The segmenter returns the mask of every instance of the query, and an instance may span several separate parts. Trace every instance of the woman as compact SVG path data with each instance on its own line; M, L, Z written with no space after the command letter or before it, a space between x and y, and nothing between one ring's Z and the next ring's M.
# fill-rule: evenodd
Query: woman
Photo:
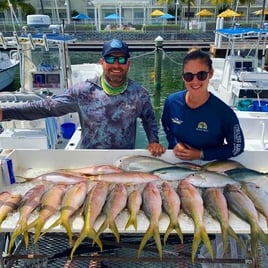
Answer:
M213 75L212 60L208 54L198 49L192 49L185 57L183 61L182 76L187 90L185 90L174 93L168 96L165 102L162 118L162 124L169 144L168 148L173 149L175 156L183 160L191 160L200 159L208 161L213 160L221 160L236 156L242 153L244 149L244 136L237 117L233 110L221 100L208 91L208 84Z

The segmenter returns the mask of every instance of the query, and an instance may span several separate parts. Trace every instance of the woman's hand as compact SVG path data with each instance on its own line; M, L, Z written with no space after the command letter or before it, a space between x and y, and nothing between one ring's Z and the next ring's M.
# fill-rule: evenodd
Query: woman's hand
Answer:
M181 143L177 143L173 150L173 151L176 157L182 160L188 160L186 161L193 160L201 159L202 154L201 150L196 149L186 144Z
M153 156L161 156L164 152L165 154L166 148L164 146L156 142L152 143L150 143L147 147L147 148Z

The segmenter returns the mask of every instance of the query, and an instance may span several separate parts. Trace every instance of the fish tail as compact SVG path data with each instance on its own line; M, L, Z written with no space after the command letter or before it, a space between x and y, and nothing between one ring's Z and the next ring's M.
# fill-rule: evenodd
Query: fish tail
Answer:
M99 238L100 234L108 227L108 223L107 219L105 220L104 221L98 230L96 234L96 238Z
M140 244L138 251L138 257L140 257L140 255L147 241L153 236L155 240L158 251L160 255L161 260L162 258L162 246L160 238L160 234L159 232L158 225L156 224L150 224Z
M22 232L21 228L20 227L19 225L13 232L11 237L10 240L8 247L8 253L10 254L13 247L16 239Z
M226 230L228 236L228 234L233 238L234 238L239 246L246 252L247 252L247 249L244 243L235 232L231 226L227 226L229 227ZM226 245L227 243L227 236L226 238ZM226 249L227 251L227 246Z
M35 232L34 239L34 243L37 243L40 238L41 232L44 225L44 222L39 220L39 222L38 220L35 226Z
M214 253L212 245L208 235L204 226L201 227L201 233L200 231L202 241L203 241L209 252L212 259L214 258Z
M161 260L163 255L163 254L161 241L160 236L158 225L155 225L154 229L153 227L153 236L155 240L156 244L160 257Z
M72 241L72 236L73 236L72 234L72 230L71 225L69 221L65 221L67 222L62 222L62 224L65 229L66 230L69 241L69 245L71 245Z
M120 239L120 235L118 231L118 229L114 221L111 223L110 222L110 226L109 226L112 231L114 234L116 238L116 240L119 244Z
M177 223L173 223L171 221L165 233L164 238L164 244L166 244L168 238L170 233L171 233L172 230L176 230L177 233L179 237L182 244L183 244L183 236L179 223L175 222Z
M267 246L268 244L268 237L257 223L251 225L251 245L252 257L256 257L257 250L258 240L263 241Z
M87 229L85 228L83 228L79 236L75 242L71 252L70 255L70 259L74 258L73 257L73 255L76 250L81 243L87 236Z
M214 258L214 255L212 246L209 238L206 231L205 227L203 225L199 225L201 226L196 227L196 229L194 233L194 236L192 246L192 263L196 262L195 261L195 257L199 244L203 241L208 250L208 251L212 258Z
M26 250L27 248L28 250L29 241L29 237L28 230L25 230L23 233L24 241Z
M151 224L150 224L141 242L137 253L138 257L140 257L140 255L146 243L153 235L153 230L154 226Z
M91 238L93 241L94 243L95 241L101 250L102 252L103 246L101 240L97 236L96 232L93 228L89 228L83 227L83 229L80 234L73 247L70 255L71 260L75 251L81 242L87 237Z
M183 238L183 236L181 228L179 224L179 223L176 222L175 226L174 230L175 229L180 239L182 245L184 243Z
M137 229L137 221L136 217L133 213L131 214L130 215L130 216L128 220L128 221L125 226L125 230L131 226L132 224L134 227L136 231Z
M41 236L42 236L57 226L61 224L61 219L60 218L58 219L53 223L46 229L42 232Z
M164 239L164 245L165 245L170 233L172 233L170 232L174 229L172 223L170 222L168 227L165 232Z

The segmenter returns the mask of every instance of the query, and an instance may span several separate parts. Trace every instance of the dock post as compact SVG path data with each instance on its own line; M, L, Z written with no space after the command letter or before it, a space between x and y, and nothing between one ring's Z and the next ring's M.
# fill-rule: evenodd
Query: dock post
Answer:
M160 36L158 36L155 40L155 59L154 66L155 80L154 78L155 85L155 89L159 90L161 87L161 76L162 60L162 56L163 50L162 52L163 42L163 38Z

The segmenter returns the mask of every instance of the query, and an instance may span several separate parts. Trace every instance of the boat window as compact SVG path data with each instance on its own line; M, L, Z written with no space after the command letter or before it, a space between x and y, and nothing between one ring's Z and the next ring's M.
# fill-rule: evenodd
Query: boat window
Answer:
M248 62L243 62L243 70L245 71L252 72L253 71L252 62L250 61Z
M239 61L235 62L235 71L237 71L241 70L242 66L242 62L237 62Z

